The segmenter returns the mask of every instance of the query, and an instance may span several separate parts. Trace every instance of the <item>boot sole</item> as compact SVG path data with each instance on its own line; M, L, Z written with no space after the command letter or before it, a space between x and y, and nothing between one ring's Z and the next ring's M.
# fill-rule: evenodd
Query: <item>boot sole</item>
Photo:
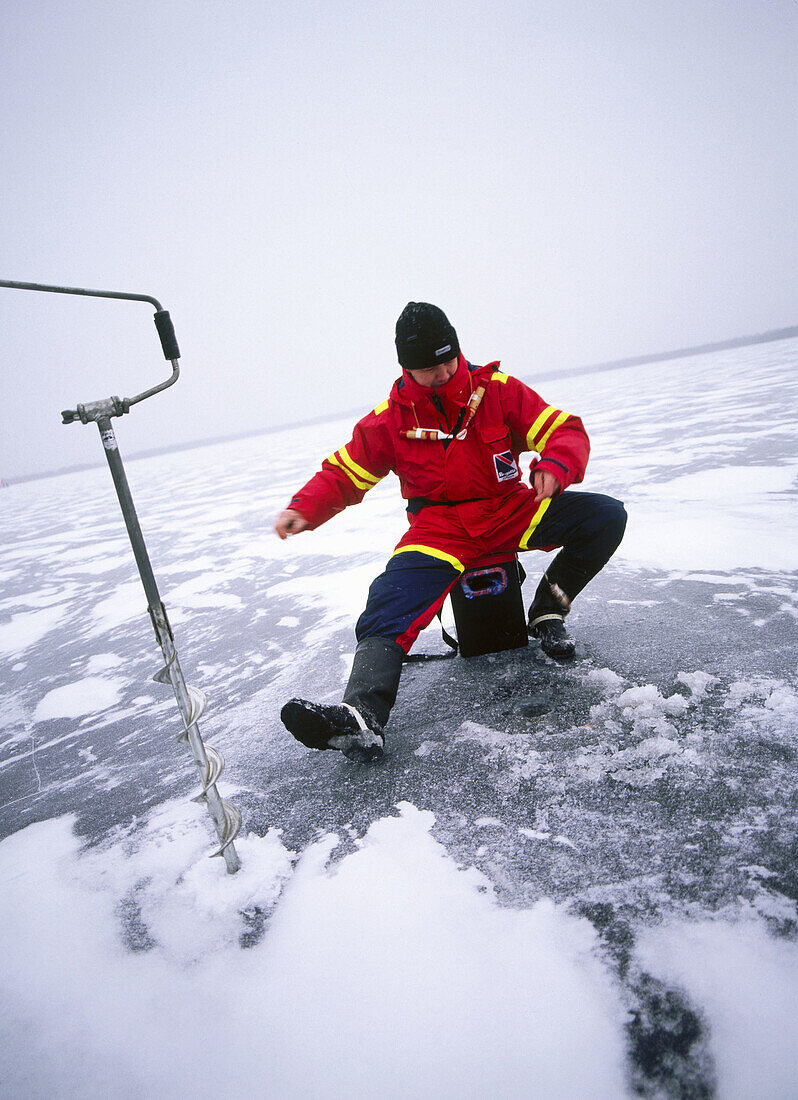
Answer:
M347 735L330 737L328 746L342 752L348 759L358 763L371 763L383 757L384 753L383 746L377 742L368 745L364 745L358 734Z
M559 652L555 650L547 648L541 645L541 649L546 655L555 660L561 662L574 660L575 656L575 649L571 648L565 651Z

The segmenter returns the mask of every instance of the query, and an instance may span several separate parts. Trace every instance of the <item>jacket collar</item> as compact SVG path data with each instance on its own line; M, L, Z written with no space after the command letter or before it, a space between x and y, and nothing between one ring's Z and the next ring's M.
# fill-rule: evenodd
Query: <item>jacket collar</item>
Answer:
M434 393L441 399L456 405L465 405L470 397L471 389L468 364L461 351L458 357L458 366L456 372L448 382L437 388L420 386L408 371L403 370L402 377L394 385L391 397L403 405L421 405L430 401Z

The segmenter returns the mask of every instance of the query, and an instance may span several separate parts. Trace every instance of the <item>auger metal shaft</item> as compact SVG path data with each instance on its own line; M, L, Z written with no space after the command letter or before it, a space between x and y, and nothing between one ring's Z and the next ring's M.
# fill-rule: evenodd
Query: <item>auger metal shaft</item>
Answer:
M185 729L178 740L188 742L202 779L202 790L196 800L205 801L219 837L220 847L213 855L223 855L229 873L237 871L241 865L233 843L241 827L241 816L237 809L220 797L216 784L225 764L219 750L204 745L198 726L198 720L205 706L205 697L201 691L186 684L178 659L170 626L157 587L111 423L111 418L128 413L131 407L173 385L179 377L180 352L170 316L157 299L149 295L5 280L0 280L0 288L124 300L149 303L155 310L154 320L165 359L171 363L171 377L130 398L114 397L79 405L75 409L62 411L63 423L97 423L108 463L148 602L148 608L157 639L166 663L153 679L161 683L172 685Z
M164 668L155 676L158 681L171 684L186 731L180 739L188 741L195 762L203 778L203 790L200 796L205 800L219 838L220 848L215 854L223 855L228 873L235 873L241 866L233 841L241 826L240 813L219 795L215 781L223 765L220 753L205 747L198 726L198 719L204 705L204 696L186 684L177 656L171 631L157 586L112 426L108 416L99 416L96 421L146 596L154 630L165 660Z

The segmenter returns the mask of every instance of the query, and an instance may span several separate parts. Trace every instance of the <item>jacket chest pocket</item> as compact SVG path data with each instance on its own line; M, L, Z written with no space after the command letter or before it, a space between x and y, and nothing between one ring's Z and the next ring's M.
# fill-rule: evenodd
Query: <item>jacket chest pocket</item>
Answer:
M490 481L494 486L498 483L513 482L521 476L515 456L512 451L509 427L502 422L489 422L479 426L478 432L483 452L489 466L488 476Z
M510 448L510 431L507 425L501 422L495 423L489 423L485 424L480 424L478 428L478 433L481 440L489 450L501 450Z

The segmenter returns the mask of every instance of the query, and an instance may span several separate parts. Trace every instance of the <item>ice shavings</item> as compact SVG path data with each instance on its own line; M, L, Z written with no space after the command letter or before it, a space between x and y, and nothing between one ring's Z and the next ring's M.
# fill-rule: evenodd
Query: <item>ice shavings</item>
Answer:
M607 670L592 670L584 677L588 683L596 683L607 692L607 698L590 709L591 726L604 727L609 739L588 747L575 757L575 762L592 781L608 776L616 781L639 787L649 786L665 775L669 767L702 766L702 757L679 732L674 720L681 718L700 701L716 678L703 672L680 673L678 679L692 690L690 697L677 693L665 696L655 684L638 685L620 690L624 682ZM634 743L619 746L631 737ZM632 727L627 733L624 724Z
M505 795L516 791L521 783L537 774L542 764L541 753L534 747L535 735L524 733L509 734L466 719L456 731L453 739L455 743L475 743L486 751L485 759L496 771L495 781L498 789Z
M600 669L592 669L587 673L586 680L590 684L600 687L604 693L608 695L617 694L625 683L624 679L612 670L608 668L602 668Z
M662 721L663 716L679 716L684 714L690 705L685 697L677 693L665 698L654 684L650 684L627 689L615 699L616 704L621 710L623 717L633 721L637 728L665 729L670 727Z
M266 1079L275 1096L520 1096L533 1080L539 1095L613 1100L626 1093L623 1026L626 1016L617 988L596 954L597 938L592 926L544 900L522 911L499 908L483 875L458 868L430 833L434 817L402 803L399 816L374 822L356 850L329 868L336 837L326 837L306 850L296 867L276 836L252 839L246 854L252 870L227 877L222 862L200 855L201 831L172 806L140 834L121 835L102 851L80 855L67 818L33 825L0 844L0 915L6 948L0 957L0 1031L4 1052L4 1081L10 1095L256 1095ZM260 938L247 950L240 948L241 917L257 910L272 912ZM363 1034L369 1038L341 1057L342 1037ZM308 1043L308 1020L324 1021ZM213 1028L213 1057L208 1057L208 1026Z
M793 738L798 730L798 692L795 687L785 681L766 677L757 676L747 680L736 680L729 686L724 705L727 710L739 710L744 719L753 725L769 727L786 732L791 729Z
M692 701L697 703L704 700L710 688L718 683L718 677L701 670L698 670L691 673L681 671L677 673L676 680L686 686L691 694Z

